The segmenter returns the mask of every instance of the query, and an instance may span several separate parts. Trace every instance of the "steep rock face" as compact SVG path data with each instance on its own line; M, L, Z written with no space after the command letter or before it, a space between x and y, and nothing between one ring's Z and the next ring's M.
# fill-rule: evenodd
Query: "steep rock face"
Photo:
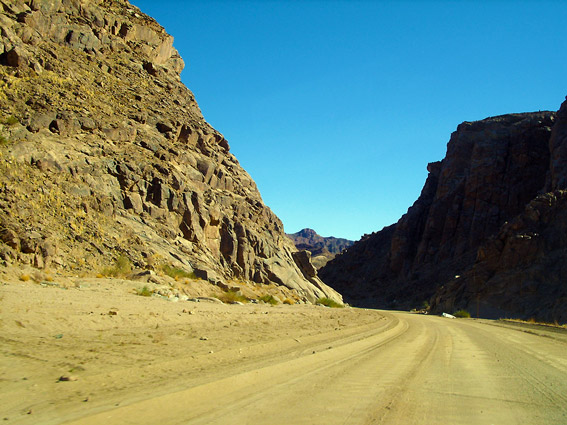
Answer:
M561 106L557 114L556 122L553 128L550 143L551 162L550 165L550 179L547 186L547 191L551 191L561 189L567 189L567 100Z
M459 125L449 141L445 160L428 165L429 176L419 198L397 224L365 238L336 258L320 271L323 280L344 294L347 301L357 304L385 307L415 307L429 299L439 285L448 282L468 268L475 260L479 246L499 230L500 226L521 212L547 183L550 157L549 141L556 114L549 112L526 114L511 114Z
M565 280L567 259L567 185L567 100L562 105L557 115L549 143L550 159L548 178L545 192L527 204L522 212L501 227L498 232L479 247L476 260L472 267L456 279L452 280L438 290L432 301L432 311L438 312L463 308L480 317L513 317L563 323L567 321L567 284Z
M477 261L467 271L438 290L432 300L431 305L432 312L466 310L476 317L501 318L506 317L527 319L534 318L541 321L563 323L567 322L567 252L567 191L554 191L537 197L527 205L524 212L502 226L499 232L479 248Z
M296 233L287 235L294 243L299 250L306 250L310 252L312 256L312 261L318 270L319 269L343 250L351 246L354 242L343 238L327 237L323 237L317 234L314 230L306 228Z
M296 249L283 232L282 222L265 206L254 182L234 158L224 137L205 122L192 93L181 83L179 75L184 65L173 45L173 39L152 19L124 0L0 0L0 85L1 176L0 181L0 260L5 263L32 263L41 268L48 265L74 272L96 270L124 254L139 268L151 268L157 263L175 264L215 283L227 279L285 286L307 301L326 296L340 301L340 295L323 284L316 276L307 278L292 256Z

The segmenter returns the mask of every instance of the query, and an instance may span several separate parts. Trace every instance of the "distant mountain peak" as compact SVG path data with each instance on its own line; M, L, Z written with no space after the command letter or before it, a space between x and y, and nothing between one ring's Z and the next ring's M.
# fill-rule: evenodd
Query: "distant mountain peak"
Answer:
M339 253L353 244L353 241L341 238L329 237L322 237L314 230L309 228L305 228L296 233L286 235L293 241L296 247L300 250L306 250L312 253L313 264L318 268L322 267L328 261L333 258Z
M321 236L317 234L315 230L309 228L305 228L294 234L299 236L308 238L309 237L319 237Z

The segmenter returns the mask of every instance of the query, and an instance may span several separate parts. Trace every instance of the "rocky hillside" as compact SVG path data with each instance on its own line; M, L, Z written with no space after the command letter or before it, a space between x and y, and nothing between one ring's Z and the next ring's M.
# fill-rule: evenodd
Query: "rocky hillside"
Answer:
M346 300L355 304L389 307L418 308L433 297L432 311L467 309L473 314L490 317L534 317L546 320L566 320L565 309L561 313L558 307L565 304L567 289L561 280L566 244L562 235L564 194L566 169L564 104L558 117L552 112L506 115L460 124L448 143L446 158L428 165L429 175L419 198L398 223L366 237L327 265L320 273L323 279L345 295Z
M176 267L215 284L238 281L284 288L298 300L309 301L325 296L340 300L340 295L319 281L304 253L299 253L284 233L281 221L264 204L254 182L230 152L228 141L205 121L191 92L179 80L184 64L173 46L173 38L151 18L124 0L0 0L0 241L1 264L31 264L39 268L51 267L72 274L98 272L119 260L140 269L155 269L162 266Z
M327 237L323 237L319 235L312 229L306 228L296 233L288 234L298 249L310 251L312 255L312 261L315 267L319 269L345 249L351 246L354 242L343 238Z

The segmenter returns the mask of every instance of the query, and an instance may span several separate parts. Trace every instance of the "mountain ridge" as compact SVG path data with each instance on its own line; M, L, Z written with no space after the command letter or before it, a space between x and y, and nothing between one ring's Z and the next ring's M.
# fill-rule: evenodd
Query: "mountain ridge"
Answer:
M306 250L310 252L312 256L311 260L316 268L319 269L324 266L327 262L335 257L339 253L353 244L355 242L342 238L337 238L332 236L328 237L319 236L313 229L305 228L298 232L287 235L294 243L298 250Z

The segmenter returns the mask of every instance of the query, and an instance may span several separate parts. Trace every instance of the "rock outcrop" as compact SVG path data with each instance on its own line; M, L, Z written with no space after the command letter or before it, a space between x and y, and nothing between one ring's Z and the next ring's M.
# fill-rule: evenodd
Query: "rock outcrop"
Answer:
M548 260L564 243L559 240L541 242L536 255L526 242L526 251L515 251L515 261L500 252L507 243L516 243L525 236L561 227L562 194L558 193L539 196L544 192L559 189L558 184L564 177L562 145L552 143L553 139L565 138L564 130L558 127L563 118L551 112L534 113L505 115L459 125L449 141L445 159L428 165L429 175L419 198L398 223L366 237L331 262L319 272L324 281L343 293L347 302L359 305L406 308L419 307L433 296L439 288L452 282L433 298L433 311L469 308L471 293L479 293L467 284L473 281L484 288L485 309L479 313L484 316L505 315L521 317L532 314L536 305L541 306L541 312L550 310L543 300L548 296L557 296L558 285L546 283L546 276L559 271L554 266L537 278L547 290L532 292L529 299L510 301L517 293L516 289L529 284L520 270L528 264L534 264L534 255ZM511 225L526 214L532 217L541 213L541 220L528 226ZM479 261L489 261L492 271L478 272L468 277ZM498 297L496 293L508 287L504 296ZM550 208L544 213L542 209L548 202ZM533 308L519 308L530 304Z
M173 46L173 38L151 18L124 0L0 0L0 136L0 241L0 259L4 264L23 263L54 267L73 273L95 271L124 255L138 268L152 268L158 263L172 264L214 282L241 280L263 285L285 285L301 299L311 301L324 296L341 301L341 296L314 276L307 277L294 258L296 249L284 233L281 221L264 204L254 182L230 152L228 141L205 121L192 93L179 80L184 63Z
M327 237L323 237L317 234L313 229L305 228L298 232L288 235L299 250L306 250L310 252L312 257L311 260L317 269L319 269L345 249L351 246L354 242L343 238Z
M542 321L563 323L567 321L567 239L567 100L562 105L556 117L549 142L550 161L546 184L542 192L527 204L522 212L506 223L478 249L476 261L465 273L439 289L432 300L432 311L466 309L479 317L517 317Z

